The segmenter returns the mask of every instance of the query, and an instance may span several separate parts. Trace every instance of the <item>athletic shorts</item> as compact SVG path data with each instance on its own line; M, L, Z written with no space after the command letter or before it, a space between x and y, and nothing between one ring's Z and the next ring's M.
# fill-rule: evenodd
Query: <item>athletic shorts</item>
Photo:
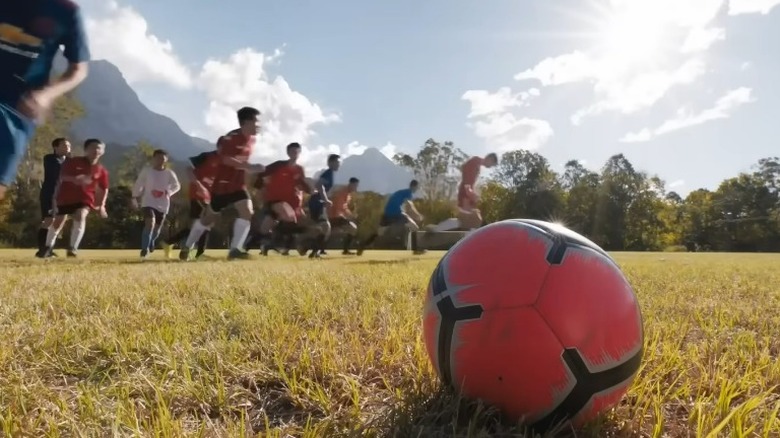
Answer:
M205 208L206 204L202 201L191 199L189 207L189 218L193 220L200 219Z
M478 197L472 188L468 185L460 185L458 191L457 200L457 204L458 208L468 211L472 210L476 208L478 204Z
M221 194L217 195L212 194L211 201L210 205L213 212L218 213L227 207L231 206L237 202L244 200L250 199L248 192L245 190L241 190L234 192L225 194Z
M60 206L57 206L57 215L72 215L77 211L81 209L85 208L89 209L91 207L85 203L77 203L73 204L69 204Z
M155 221L158 225L164 221L166 214L152 207L146 206L141 209L145 218L154 217Z
M408 223L409 219L404 215L394 215L390 216L386 215L383 215L380 220L380 227L387 227L395 225L399 225Z
M25 152L29 142L35 131L36 126L34 122L23 115L10 106L4 103L0 103L0 142L0 185L9 186L13 183L16 177L19 163Z
M53 199L53 194L45 193L41 193L39 197L40 204L41 214L42 219L44 219L52 217Z
M309 214L312 220L319 222L326 222L329 220L325 214L325 203L318 201L316 201L309 203Z

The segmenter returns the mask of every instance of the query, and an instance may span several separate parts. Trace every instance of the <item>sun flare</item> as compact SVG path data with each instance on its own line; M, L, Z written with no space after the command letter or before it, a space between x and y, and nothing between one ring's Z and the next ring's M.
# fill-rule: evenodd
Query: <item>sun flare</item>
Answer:
M637 63L654 62L664 55L666 22L663 9L652 7L652 2L632 2L628 5L611 11L601 20L598 32L598 49L605 58L619 60L633 64Z

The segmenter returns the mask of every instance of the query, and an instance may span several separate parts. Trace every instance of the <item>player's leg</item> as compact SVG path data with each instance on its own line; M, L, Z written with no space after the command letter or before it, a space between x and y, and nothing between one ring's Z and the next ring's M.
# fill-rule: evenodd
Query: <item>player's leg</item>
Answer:
M150 241L149 248L149 253L153 253L156 247L156 244L166 220L166 214L160 211L155 209L154 211L155 217L155 226L153 229Z
M84 205L77 209L72 216L72 223L70 235L70 244L67 253L67 257L77 257L79 246L84 235L86 227L86 221L89 210L88 206Z
M272 213L271 217L276 219L276 225L273 229L274 233L274 237L272 245L281 245L285 248L282 252L283 255L287 255L290 247L295 238L296 234L300 233L301 229L298 224L298 217L295 211L288 202L281 201L270 204L270 209ZM268 225L268 221L264 221L264 227ZM267 250L264 251L267 255Z
M191 222L190 227L185 228L173 235L170 235L163 243L163 249L166 258L170 258L171 251L174 244L178 243L182 246L184 246L186 239L191 231L192 227L192 224L200 218L203 212L203 204L196 200L191 199L189 207L189 218Z
M252 201L249 195L245 190L232 195L233 204L238 214L233 225L233 234L230 245L228 259L242 258L246 258L250 255L242 250L248 236L251 226L251 220L254 213Z
M10 106L0 103L0 200L4 199L8 188L15 180L19 163L24 154L28 143L34 132L35 127L34 123Z
M354 255L355 253L350 250L353 241L357 233L358 226L354 221L343 218L338 218L333 220L332 221L332 226L344 233L342 255Z
M40 258L43 258L46 254L46 244L49 231L54 219L52 212L53 197L46 193L42 193L40 196L41 215L42 219L38 230L37 239L38 250L35 255ZM52 251L52 256L57 257Z
M363 242L358 246L357 253L358 257L362 255L366 248L369 248L374 242L378 238L384 235L387 229L395 225L401 224L406 222L406 219L402 216L391 216L383 215L381 216L378 229L373 233Z
M57 239L64 226L65 223L69 215L75 212L78 208L78 206L69 205L71 206L62 206L57 208L57 215L52 219L52 224L48 229L44 253L44 258L53 257L53 249Z
M210 204L206 204L199 219L194 222L190 231L184 243L181 247L179 255L179 260L188 260L190 251L193 247L200 239L204 233L212 227L221 211L227 206L226 199L222 196L214 196Z
M409 216L407 214L403 214L404 221L405 221L404 225L406 232L410 234L411 240L411 248L414 254L418 255L426 253L428 251L425 247L425 241L419 243L418 234L420 228L418 224Z
M142 207L142 214L144 218L144 226L142 230L141 241L140 257L145 258L148 254L152 236L156 223L156 217L154 213L154 209L150 207Z
M331 225L328 219L325 215L322 215L315 220L314 218L308 219L306 228L308 232L311 252L308 258L319 258L324 252L327 241L331 233Z

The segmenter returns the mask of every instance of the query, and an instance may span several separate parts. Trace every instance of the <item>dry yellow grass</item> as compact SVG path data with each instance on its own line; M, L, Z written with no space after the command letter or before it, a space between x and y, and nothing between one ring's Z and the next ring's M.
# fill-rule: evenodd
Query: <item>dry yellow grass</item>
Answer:
M364 257L312 261L297 257L228 262L221 259L225 252L209 251L220 259L187 263L158 260L136 262L134 251L83 251L81 260L38 261L29 251L0 251L0 434L7 436L346 436L505 436L522 432L501 423L491 411L442 393L421 341L421 305L428 278L442 252L415 258L406 252L367 252ZM646 352L640 373L621 405L578 436L729 437L780 436L780 367L778 363L780 323L780 255L701 254L615 254L638 294L645 320Z

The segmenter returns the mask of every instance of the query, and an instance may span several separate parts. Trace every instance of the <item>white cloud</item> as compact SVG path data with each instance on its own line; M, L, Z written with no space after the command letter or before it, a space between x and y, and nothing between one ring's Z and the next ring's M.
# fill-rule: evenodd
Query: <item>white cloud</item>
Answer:
M559 85L580 82L589 79L598 77L600 69L589 54L579 51L574 52L544 59L532 68L526 70L515 75L514 79L520 81L533 79L537 80L544 86Z
M285 79L281 76L271 78L266 69L267 64L282 55L279 51L270 56L248 48L237 51L226 59L210 59L204 64L197 81L199 89L203 90L210 102L205 114L205 125L215 137L237 127L235 115L237 109L246 105L253 106L260 110L262 127L254 158L270 158L284 156L284 145L294 141L301 143L305 148L315 133L313 127L341 121L338 114L325 112L321 107L299 92L293 90Z
M467 117L476 121L467 123L477 136L485 140L487 148L494 151L503 152L520 148L527 149L537 149L547 142L554 133L548 121L524 117L518 118L512 111L518 108L527 107L531 100L539 96L541 92L536 88L532 88L526 91L515 93L508 87L501 87L495 92L490 92L486 90L468 90L460 98L469 102L471 109Z
M707 109L694 114L689 110L681 108L675 117L666 121L656 128L651 130L647 128L635 133L629 133L619 140L627 143L636 142L645 142L655 137L679 130L702 124L716 120L729 118L734 112L738 108L744 105L755 101L750 88L745 87L741 87L728 92L718 99L713 107Z
M610 111L615 111L625 114L630 114L652 106L665 96L673 87L692 83L705 73L705 63L697 58L686 62L674 71L657 70L628 77L612 78L602 77L593 89L601 99L590 106L577 111L571 119L575 125L579 125L585 117L597 115Z
M716 42L725 40L726 34L725 29L717 27L705 28L695 27L689 32L680 50L683 53L689 53L705 51Z
M517 107L527 106L531 99L540 95L540 90L536 88L532 88L527 91L512 94L510 87L500 87L497 92L493 93L486 90L469 90L464 93L461 98L470 102L471 106L471 111L468 116L470 118L502 113L512 108Z
M474 131L477 136L484 139L489 149L498 152L504 152L517 149L535 150L548 142L553 135L553 130L548 121L529 118L518 118L511 113L502 113L504 114L490 116L485 119L468 124Z
M685 180L675 180L667 185L667 188L672 189L678 188L684 186L685 186L686 183Z
M133 7L121 6L113 0L103 1L90 0L84 3L85 15L85 25L93 58L109 60L119 68L129 83L150 82L162 82L181 89L189 89L193 83L191 71L176 55L170 41L161 39L150 33L147 21Z
M728 11L729 15L737 15L755 13L766 15L776 6L780 5L780 0L729 0L729 6Z

